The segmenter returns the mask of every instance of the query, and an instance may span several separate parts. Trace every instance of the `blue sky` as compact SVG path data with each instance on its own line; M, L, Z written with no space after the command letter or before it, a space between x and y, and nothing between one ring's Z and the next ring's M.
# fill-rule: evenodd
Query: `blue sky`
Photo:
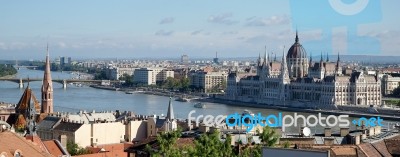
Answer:
M220 57L254 57L263 52L265 44L269 52L281 54L284 46L286 50L293 44L296 28L299 32L300 41L308 52L313 54L326 53L388 55L397 55L400 47L400 21L396 17L398 13L396 6L400 6L400 1L394 0L338 0L339 4L332 1L310 0L306 1L288 0L277 1L267 0L248 1L228 0L212 1L214 0L192 1L175 0L167 1L102 1L98 0L84 1L27 1L23 2L5 1L0 2L0 59L42 59L45 52L46 43L49 43L52 56L71 56L75 58L124 58L163 57L174 58L186 53L191 57L213 57L217 50Z

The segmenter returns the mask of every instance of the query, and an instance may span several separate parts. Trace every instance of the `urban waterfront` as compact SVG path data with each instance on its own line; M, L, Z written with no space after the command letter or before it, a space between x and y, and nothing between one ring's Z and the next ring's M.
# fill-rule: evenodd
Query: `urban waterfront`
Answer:
M131 94L125 94L125 92L119 91L113 91L97 89L86 86L79 87L74 85L68 84L67 89L63 89L62 84L54 82L54 108L55 112L78 112L81 110L85 110L88 112L96 111L95 112L120 110L121 111L131 111L136 114L147 115L165 115L167 112L169 98L164 96L150 95L137 93ZM211 115L215 116L220 114L225 115L236 113L241 113L246 109L247 109L255 113L260 113L263 115L275 114L276 116L280 111L284 114L293 114L293 113L270 109L257 108L234 106L216 103L205 103L207 107L203 109L195 108L193 106L193 102L183 102L173 101L175 117L181 119L187 119L189 111L195 110L197 112L192 116L203 115ZM18 88L18 84L14 82L2 81L0 83L0 101L12 103L17 103L23 93L24 89ZM28 77L33 78L41 78L44 71L24 69L20 69L15 77L18 78L24 78ZM55 79L65 79L77 77L77 75L72 74L69 72L52 72L52 77ZM30 83L30 87L33 91L36 97L40 98L41 81L35 81ZM287 128L287 132L293 133L298 132L299 128L295 127ZM324 127L318 126L312 130L316 132L323 132ZM335 127L332 131L339 131L339 127ZM311 115L308 113L303 113L299 112L299 114L306 115ZM28 83L24 83L25 88Z

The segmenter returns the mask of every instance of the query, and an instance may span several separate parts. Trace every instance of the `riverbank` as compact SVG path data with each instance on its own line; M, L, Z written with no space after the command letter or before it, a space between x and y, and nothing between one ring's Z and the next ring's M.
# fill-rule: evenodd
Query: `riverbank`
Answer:
M206 102L223 104L235 106L245 107L249 107L267 109L272 109L290 112L298 112L313 113L317 114L319 113L327 115L348 115L351 117L364 117L368 118L375 117L380 117L386 120L396 121L400 121L400 110L389 110L392 112L374 113L368 113L368 108L365 107L360 109L360 107L346 106L341 108L339 105L338 110L323 110L319 109L299 108L288 106L273 106L269 105L252 103L226 100L206 97L202 94L197 93L195 94L179 93L175 93L170 91L144 90L140 88L142 90L127 88L112 88L108 89L107 87L103 89L110 90L115 90L129 92L136 91L140 91L140 94L163 96L168 97L172 95L174 97L180 97L184 96L189 98L193 101Z
M268 109L273 109L290 112L298 112L313 113L317 114L319 113L327 115L348 115L351 117L364 117L369 118L374 117L378 117L378 116L385 120L396 121L400 121L400 110L398 111L398 115L390 115L382 113L377 114L362 112L347 111L339 110L327 110L315 109L297 108L293 107L277 106L272 106L263 104L259 104L243 102L225 100L219 99L208 98L204 99L199 99L196 101L205 102L217 103L236 106L247 107L259 108Z
M16 78L14 77L18 74L13 74L15 75L8 75L0 77L0 79L7 79Z

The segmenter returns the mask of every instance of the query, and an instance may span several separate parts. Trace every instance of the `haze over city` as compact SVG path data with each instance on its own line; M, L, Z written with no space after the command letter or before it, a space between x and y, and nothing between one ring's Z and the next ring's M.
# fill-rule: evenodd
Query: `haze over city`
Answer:
M265 44L269 52L281 55L283 46L289 47L293 42L297 28L300 40L309 53L316 55L323 53L335 54L339 52L344 55L349 54L386 55L398 55L400 32L399 22L396 15L400 1L369 1L368 5L357 11L343 12L328 1L324 2L316 1L307 4L289 0L282 1L257 1L253 2L231 1L199 1L195 2L177 1L119 1L118 3L109 1L70 1L56 2L52 1L2 2L0 6L2 23L0 27L0 54L2 59L43 59L47 41L50 46L51 56L70 56L74 58L137 58L152 57L156 58L175 57L186 54L192 57L214 57L216 51L222 57L255 57L264 50ZM351 4L354 0L344 0L343 4Z

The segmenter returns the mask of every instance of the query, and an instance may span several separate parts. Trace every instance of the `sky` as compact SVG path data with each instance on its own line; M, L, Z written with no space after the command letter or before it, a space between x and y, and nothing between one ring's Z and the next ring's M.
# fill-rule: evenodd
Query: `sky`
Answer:
M398 17L400 1L396 0L307 0L303 1L293 0L258 0L250 1L228 0L209 0L195 1L173 0L166 1L158 0L125 0L117 1L95 0L80 1L76 0L60 1L42 0L38 1L0 1L0 59L43 59L46 53L46 46L48 42L51 57L65 56L75 58L178 58L185 53L191 58L213 58L218 51L218 57L226 58L237 57L257 57L259 53L264 54L266 48L271 55L285 53L294 42L297 29L301 43L309 55L332 54L338 54L399 55L400 43L400 21Z

